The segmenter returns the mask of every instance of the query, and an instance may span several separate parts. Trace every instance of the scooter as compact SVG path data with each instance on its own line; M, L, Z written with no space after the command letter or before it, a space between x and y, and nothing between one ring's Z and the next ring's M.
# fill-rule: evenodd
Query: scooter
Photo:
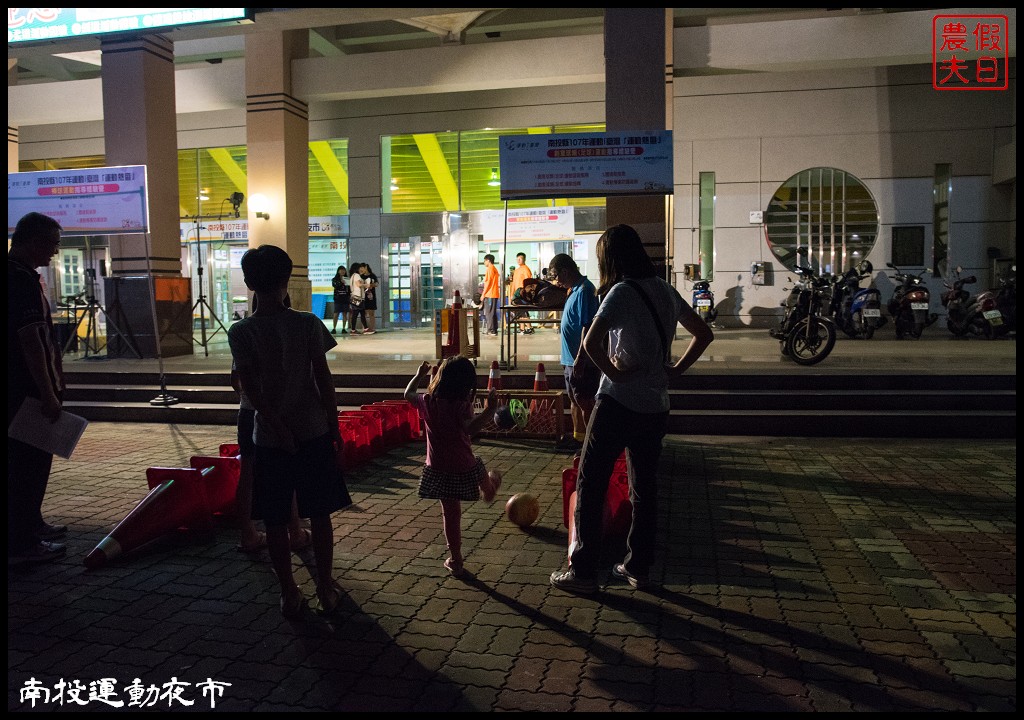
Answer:
M969 291L965 290L963 286L976 283L976 276L960 276L963 270L962 266L956 266L952 285L947 281L943 282L947 290L941 295L941 302L947 313L947 327L954 336L961 337L969 333L982 334L982 327L981 318L976 300L971 300Z
M869 261L863 260L855 267L848 270L842 277L838 278L833 289L833 299L832 303L833 317L838 328L850 337L868 339L872 337L876 329L888 322L881 314L881 294L875 287L860 288L860 281L871 276L874 267Z
M707 280L698 280L693 284L692 306L707 324L714 327L717 316L717 311L714 301L714 295Z
M894 278L898 283L888 304L888 311L894 322L897 340L907 336L919 338L925 328L935 322L939 316L935 313L929 314L930 300L930 292L924 283L922 276L904 272L890 262L886 266L896 271Z
M976 301L981 316L979 321L982 333L987 338L992 339L1016 332L1016 288L1015 265L1010 268L1015 275L1005 278L999 278L1000 287L984 291L977 296Z

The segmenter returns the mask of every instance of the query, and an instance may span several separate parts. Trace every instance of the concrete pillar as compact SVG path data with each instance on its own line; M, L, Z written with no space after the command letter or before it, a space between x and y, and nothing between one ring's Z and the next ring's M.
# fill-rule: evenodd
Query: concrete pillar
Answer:
M106 297L111 318L128 337L126 347L110 339L111 330L108 326L108 352L113 355L129 355L137 351L147 358L157 355L152 316L149 308L150 272L157 281L157 321L160 327L160 351L165 355L192 354L191 297L187 282L182 283L179 219L180 210L178 187L175 88L173 44L163 36L154 35L120 41L105 41L101 44L103 68L102 88L104 119L105 158L107 166L146 165L150 235L115 235L110 237L111 268Z
M308 30L253 32L246 36L245 63L247 150L249 247L270 244L283 248L291 257L294 267L289 289L292 305L295 309L309 311L312 306L311 284L308 278L308 151L308 104L292 94L291 61L308 56ZM252 199L256 194L266 197L269 219L258 218L252 208Z
M673 8L622 8L605 8L604 32L606 129L611 132L630 130L671 130L673 61L672 56ZM607 197L607 225L628 224L638 231L652 260L668 274L671 257L668 249L672 247L671 199L663 195Z
M18 127L9 124L8 129L8 173L18 172L19 168L19 132ZM11 86L17 85L18 76L17 69L17 60L9 57L8 64L8 85Z

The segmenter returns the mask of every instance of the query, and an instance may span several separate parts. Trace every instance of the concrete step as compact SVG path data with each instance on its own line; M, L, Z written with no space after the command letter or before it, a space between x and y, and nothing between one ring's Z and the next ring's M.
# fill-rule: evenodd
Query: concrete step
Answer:
M1011 375L904 375L813 373L798 376L757 373L694 374L675 379L670 388L671 407L668 431L674 434L838 437L945 437L1016 438L1016 377ZM67 409L91 420L234 425L237 412L237 394L230 387L227 372L180 373L165 377L166 392L180 402L166 408L149 404L160 392L159 374L151 373L85 373L69 374ZM334 374L340 406L347 409L382 400L399 398L408 380L402 375ZM534 385L532 375L509 375L502 378L505 389L531 390ZM563 389L562 375L553 373L548 382L552 389Z

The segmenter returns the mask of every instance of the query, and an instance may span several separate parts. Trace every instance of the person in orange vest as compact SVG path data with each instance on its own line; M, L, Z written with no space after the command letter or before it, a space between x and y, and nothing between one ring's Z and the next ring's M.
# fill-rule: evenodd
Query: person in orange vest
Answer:
M516 266L513 272L510 288L509 296L510 300L515 297L516 290L524 288L524 281L533 277L532 269L526 263L526 254L520 251L516 256ZM514 316L514 319L525 317L529 318L531 314L527 311L517 311ZM532 326L527 325L522 331L525 334L531 334L535 331Z
M498 307L500 300L500 285L501 281L500 274L494 263L495 259L493 254L488 254L484 256L485 274L483 289L481 295L483 303L483 313L488 335L494 336L498 335Z

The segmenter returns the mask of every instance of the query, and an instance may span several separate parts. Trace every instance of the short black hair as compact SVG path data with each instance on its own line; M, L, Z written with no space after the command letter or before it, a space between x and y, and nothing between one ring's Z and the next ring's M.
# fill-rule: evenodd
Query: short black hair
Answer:
M59 234L62 230L60 223L51 217L38 212L29 212L19 220L11 237L11 245L20 245L32 242L56 230Z
M549 263L548 271L559 272L566 269L579 273L579 268L577 262L569 255L564 253L560 253L553 256Z
M495 258L493 254L487 254L483 257L485 261L489 261L493 264L495 260Z
M518 257L522 257L525 261L526 257L526 254L523 252L518 252L516 255L517 259Z
M273 245L262 245L244 253L241 259L241 264L245 283L248 288L258 293L269 293L279 289L287 284L292 272L293 264L287 253L282 249Z

